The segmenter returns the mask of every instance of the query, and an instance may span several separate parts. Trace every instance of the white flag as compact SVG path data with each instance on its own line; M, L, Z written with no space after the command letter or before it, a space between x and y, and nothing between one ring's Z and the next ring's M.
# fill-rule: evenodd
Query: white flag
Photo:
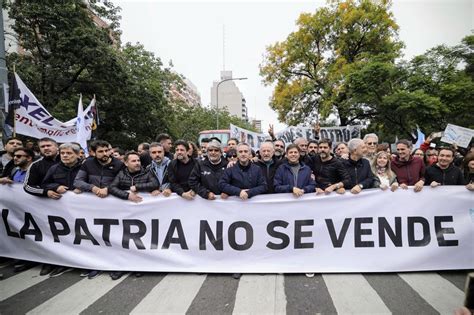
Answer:
M79 100L78 107L78 111L76 121L77 138L76 142L78 142L84 150L86 155L87 157L88 155L87 142L91 137L91 130L90 126L86 125L84 111L82 101L82 95L81 95ZM91 101L94 102L95 100Z

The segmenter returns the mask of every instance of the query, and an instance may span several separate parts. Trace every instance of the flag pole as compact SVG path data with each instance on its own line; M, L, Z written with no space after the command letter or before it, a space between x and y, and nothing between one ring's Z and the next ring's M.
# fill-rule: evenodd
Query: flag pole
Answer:
M13 131L12 133L13 137L16 137L16 105L14 105L13 108ZM17 65L13 64L13 79L16 80L15 76L16 74L16 66Z

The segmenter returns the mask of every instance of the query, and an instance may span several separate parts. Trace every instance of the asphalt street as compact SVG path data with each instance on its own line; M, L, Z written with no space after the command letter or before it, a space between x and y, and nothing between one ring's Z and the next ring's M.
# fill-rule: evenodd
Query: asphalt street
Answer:
M464 297L463 290L467 271L452 271L376 274L317 274L311 279L302 274L243 275L238 281L227 274L189 274L147 273L138 278L131 273L114 282L106 272L94 279L80 278L81 270L73 270L54 278L39 275L40 265L19 273L14 273L12 265L0 268L3 278L0 282L0 314L141 314L145 313L166 314L302 314L309 313L338 314L452 314L454 309L462 305Z

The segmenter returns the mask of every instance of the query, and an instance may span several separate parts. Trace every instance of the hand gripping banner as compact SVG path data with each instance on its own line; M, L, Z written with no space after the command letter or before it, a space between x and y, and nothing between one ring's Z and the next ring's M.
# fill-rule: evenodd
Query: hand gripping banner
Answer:
M412 189L395 191L368 190L356 195L351 194L320 196L310 194L297 199L289 194L274 194L255 197L246 201L235 198L210 201L198 198L189 202L175 195L170 197L143 195L144 201L137 204L110 196L104 199L85 193L77 195L68 191L59 201L27 195L20 185L0 186L2 217L0 225L0 256L94 270L228 273L389 272L458 269L474 269L474 194L461 186L425 187L421 193L414 193Z

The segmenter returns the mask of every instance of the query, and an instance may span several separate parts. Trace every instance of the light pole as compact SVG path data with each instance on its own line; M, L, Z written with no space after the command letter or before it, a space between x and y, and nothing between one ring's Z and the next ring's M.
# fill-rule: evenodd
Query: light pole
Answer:
M219 129L219 111L218 113L219 107L219 92L218 94L220 84L227 81L242 80L246 80L249 78L243 77L239 78L230 78L219 81L216 87L216 129Z

